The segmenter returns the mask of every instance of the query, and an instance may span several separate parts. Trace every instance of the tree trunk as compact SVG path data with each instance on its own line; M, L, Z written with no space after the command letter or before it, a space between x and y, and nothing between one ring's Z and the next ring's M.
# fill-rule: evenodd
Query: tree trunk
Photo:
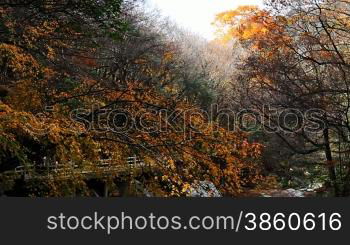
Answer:
M326 128L323 133L325 145L325 152L328 168L329 176L333 189L334 187L334 192L336 197L340 196L340 190L339 186L337 182L336 172L335 167L333 161L332 153L330 145L329 133L329 129L327 128Z
M344 182L342 191L342 195L343 197L347 197L350 196L350 169L348 168L349 169L346 176L345 177L343 182Z

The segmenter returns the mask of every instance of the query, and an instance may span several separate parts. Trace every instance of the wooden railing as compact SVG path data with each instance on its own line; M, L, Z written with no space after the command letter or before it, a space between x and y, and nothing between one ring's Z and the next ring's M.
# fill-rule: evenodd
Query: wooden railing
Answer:
M119 164L115 164L112 159L103 159L97 164L86 165L82 166L71 164L66 165L52 164L35 165L19 166L13 170L2 173L2 175L19 177L23 177L27 179L37 178L60 177L68 177L76 175L82 175L87 178L92 178L98 175L109 175L116 174L114 175L122 174L120 175L130 174L139 170L141 174L145 171L150 171L154 166L144 164L144 161L135 156L127 158L125 164L121 165Z

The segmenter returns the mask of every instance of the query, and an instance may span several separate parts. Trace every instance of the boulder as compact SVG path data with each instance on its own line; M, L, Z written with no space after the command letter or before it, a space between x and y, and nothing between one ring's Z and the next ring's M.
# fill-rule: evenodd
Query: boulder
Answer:
M191 185L191 187L188 194L189 197L222 197L222 195L213 183L209 181L200 181Z

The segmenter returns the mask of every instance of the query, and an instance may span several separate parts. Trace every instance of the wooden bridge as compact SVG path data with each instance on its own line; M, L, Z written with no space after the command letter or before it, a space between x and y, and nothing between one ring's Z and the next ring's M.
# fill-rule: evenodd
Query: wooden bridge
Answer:
M82 165L82 166L71 164L66 165L50 164L35 165L19 166L13 170L2 173L1 175L16 178L25 178L26 180L33 179L61 178L64 179L71 178L75 176L81 176L85 179L102 178L100 177L117 176L140 175L143 173L153 171L151 170L157 166L146 164L136 156L128 157L124 165L117 165L110 159L101 160L98 164Z

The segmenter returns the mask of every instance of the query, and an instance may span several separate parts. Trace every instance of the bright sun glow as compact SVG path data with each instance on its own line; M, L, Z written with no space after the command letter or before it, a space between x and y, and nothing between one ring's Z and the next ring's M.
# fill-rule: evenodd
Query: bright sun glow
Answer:
M147 0L148 5L152 8L153 7L160 9L163 15L168 16L175 21L180 25L210 40L214 38L215 28L211 24L214 19L216 14L227 10L235 8L240 5L262 5L262 0Z

